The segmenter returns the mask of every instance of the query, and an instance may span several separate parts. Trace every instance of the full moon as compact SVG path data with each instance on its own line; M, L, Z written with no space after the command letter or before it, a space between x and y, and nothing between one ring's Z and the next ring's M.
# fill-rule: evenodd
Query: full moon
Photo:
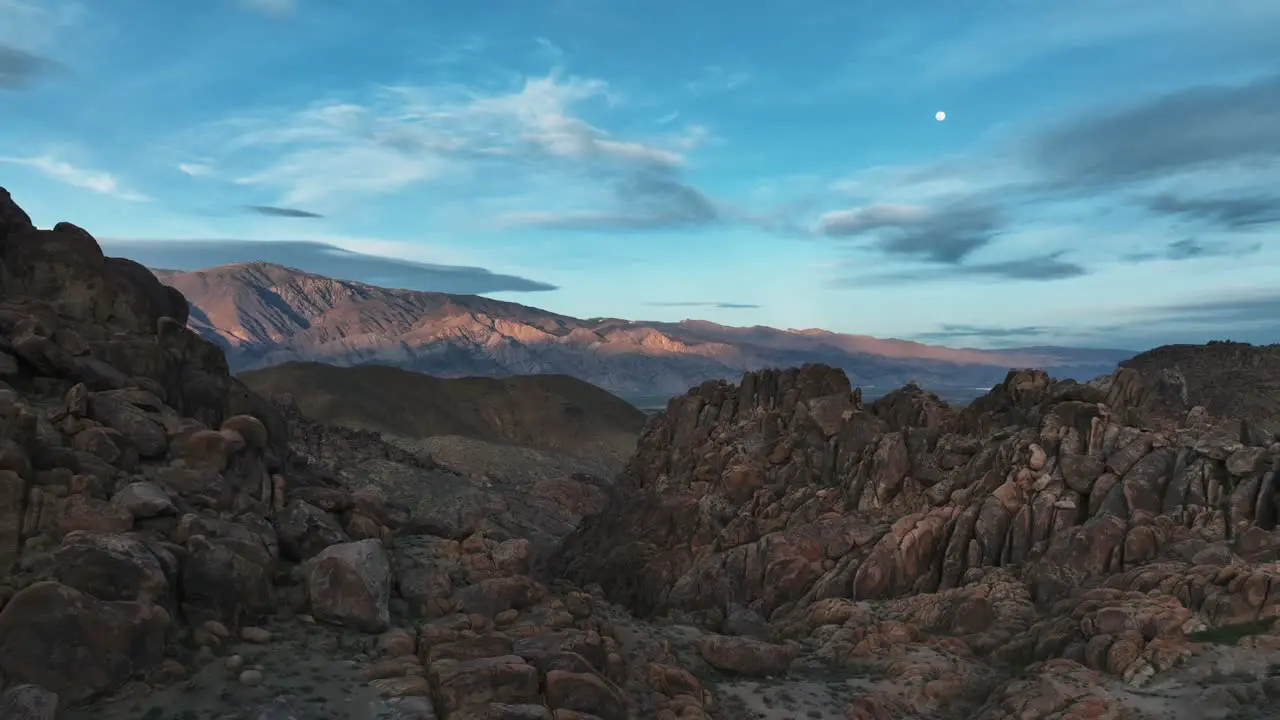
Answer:
M946 120L946 113L942 111L938 111L935 115L936 120L940 122Z

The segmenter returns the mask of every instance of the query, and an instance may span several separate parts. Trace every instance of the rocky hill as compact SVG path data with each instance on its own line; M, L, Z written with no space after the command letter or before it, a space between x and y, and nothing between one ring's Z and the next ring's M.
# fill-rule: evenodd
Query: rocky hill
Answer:
M1122 362L1122 366L1135 369L1144 374L1151 375L1163 370L1176 368L1185 379L1188 402L1206 407L1212 413L1262 422L1280 415L1280 344L1261 346L1225 341L1199 345L1171 345L1150 350Z
M1091 385L1054 381L1041 371L1014 371L989 395L958 411L918 387L907 387L867 404L838 370L814 365L746 375L741 384L707 383L680 398L646 430L604 513L587 519L565 544L552 566L576 583L599 583L607 596L646 617L672 617L708 633L700 652L712 664L740 675L867 678L844 710L844 718L1140 718L1265 717L1280 690L1280 636L1270 627L1280 609L1280 544L1276 482L1280 447L1272 430L1184 403L1196 394L1178 369L1167 365L1150 375L1128 368ZM1155 351L1154 357L1175 354L1188 369L1213 367L1224 347ZM1223 408L1239 407L1239 400L1222 394Z
M625 463L647 418L636 407L590 384L570 377L549 375L500 378L470 378L442 379L396 368L373 365L341 367L316 363L288 363L239 375L249 387L265 397L289 394L303 415L320 423L370 430L411 440L442 436L455 436Z
M405 502L418 483L459 477L428 458L394 448L371 432L321 426L277 409L229 374L222 351L186 327L187 300L132 261L105 257L91 234L65 222L41 231L0 188L0 717L10 720L189 718L414 720L500 718L595 718L709 717L701 684L649 633L632 634L629 616L594 595L532 578L533 544L526 536L487 537L489 506L452 524L437 504ZM537 521L536 508L519 507L511 515ZM361 463L393 470L368 474Z
M934 389L970 396L997 383L1010 367L1040 367L1061 376L1087 379L1111 370L1132 352L1043 347L1003 351L960 349L822 331L727 327L705 322L658 323L603 319L583 320L484 297L389 289L322 277L266 263L244 263L191 272L155 271L158 277L184 294L192 304L190 327L222 347L235 371L300 360L344 365L378 362L442 377L559 374L573 376L624 396L680 393L708 379L737 378L745 371L819 361L839 368L874 395L914 379Z

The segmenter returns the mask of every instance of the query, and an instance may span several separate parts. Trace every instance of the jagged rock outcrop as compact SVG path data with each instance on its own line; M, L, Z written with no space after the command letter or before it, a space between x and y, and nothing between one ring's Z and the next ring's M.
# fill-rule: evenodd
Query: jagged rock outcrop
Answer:
M1241 421L1189 406L1185 380L1176 368L1162 368L1148 377L1129 367L1088 384L1055 381L1040 371L1013 371L991 393L959 411L913 385L866 404L836 369L814 366L748 374L740 384L708 383L677 399L647 429L607 508L568 538L551 566L577 584L599 584L607 596L645 616L680 616L711 631L729 632L730 616L745 608L768 620L772 636L817 644L814 657L838 665L902 651L898 644L935 646L939 635L951 637L948 653L979 658L986 669L1048 662L1042 672L1083 676L1062 660L1137 685L1176 666L1195 650L1187 634L1208 627L1227 627L1277 615L1280 584L1272 584L1280 554L1276 478L1280 448L1272 434L1245 432ZM913 717L960 695L907 697L896 691L852 704L846 717ZM1023 695L1011 691L987 712L994 718ZM976 689L972 667L955 676L959 687ZM987 694L967 698L975 709Z

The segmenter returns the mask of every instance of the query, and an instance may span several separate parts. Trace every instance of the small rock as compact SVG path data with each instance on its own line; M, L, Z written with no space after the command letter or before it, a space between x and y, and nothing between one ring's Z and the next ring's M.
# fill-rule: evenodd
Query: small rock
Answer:
M411 631L404 628L392 628L378 637L377 648L381 655L388 657L397 657L413 655L416 651L416 639Z
M270 643L272 636L271 632L263 628L254 626L247 626L242 628L240 633L241 639L247 642L257 644L261 644Z
M153 671L150 678L152 682L161 685L173 683L186 678L188 674L186 667L176 660L171 658L167 658Z
M57 694L36 685L26 684L13 687L0 696L0 718L7 720L55 720L58 713L59 698Z
M427 679L420 675L410 675L400 677L377 679L370 682L371 686L383 696L394 697L414 696L425 697L430 695L430 685Z

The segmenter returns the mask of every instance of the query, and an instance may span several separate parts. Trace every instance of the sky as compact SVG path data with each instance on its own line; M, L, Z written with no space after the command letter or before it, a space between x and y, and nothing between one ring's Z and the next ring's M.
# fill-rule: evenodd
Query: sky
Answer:
M1219 339L1280 343L1280 2L1273 0L916 0L901 3L837 0L555 0L424 4L418 0L226 0L0 0L0 181L41 227L68 220L91 231L109 253L176 270L261 259L341 278L405 288L480 293L575 316L812 328L974 347L1066 345L1129 348Z

